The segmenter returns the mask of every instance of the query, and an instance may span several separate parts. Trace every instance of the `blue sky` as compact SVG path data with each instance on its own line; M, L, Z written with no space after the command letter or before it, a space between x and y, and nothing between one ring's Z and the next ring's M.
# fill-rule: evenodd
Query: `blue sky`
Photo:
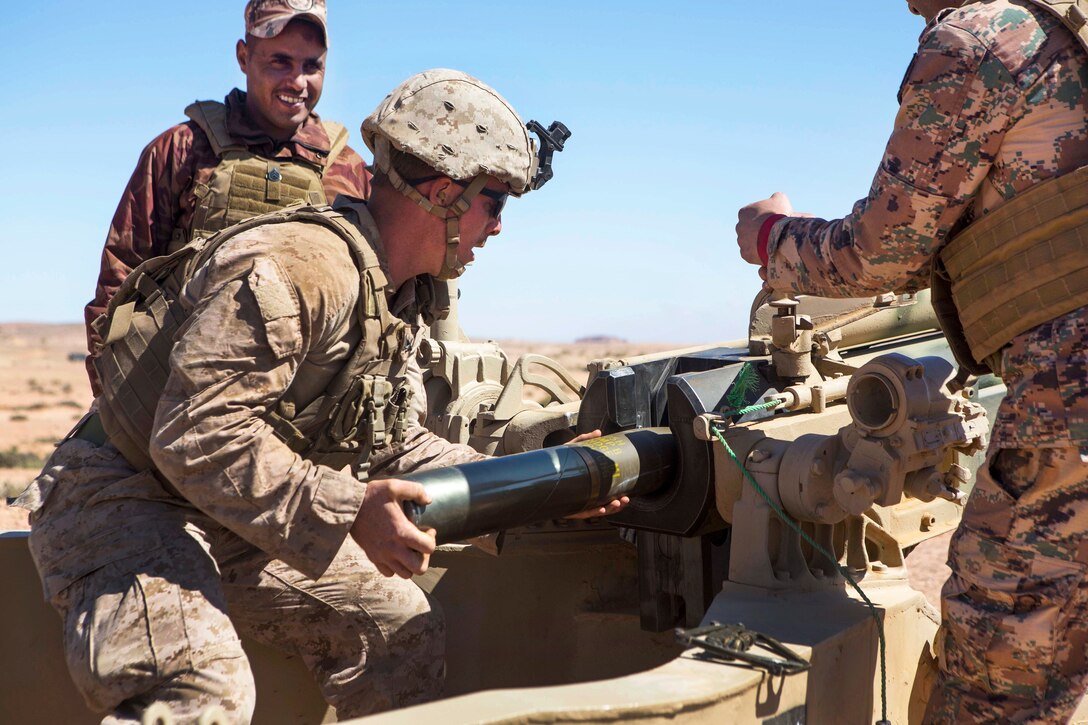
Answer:
M738 207L781 189L790 195L796 208L827 217L842 216L867 190L896 111L895 94L923 23L907 11L905 0L635 1L467 2L330 0L330 55L320 113L352 128L352 144L369 159L357 127L385 94L407 76L429 67L453 67L476 75L502 92L526 119L565 121L574 135L556 162L556 178L544 189L506 206L503 234L489 242L462 280L462 325L471 338L500 337L560 342L603 333L632 340L689 343L744 337L750 301L760 285L753 268L740 261L733 232ZM7 73L0 125L5 140L0 177L0 321L78 321L95 285L102 243L116 204L144 144L182 118L185 105L198 98L218 99L244 80L234 61L234 43L242 32L242 0L191 0L187 2L43 0L12 5L0 26L0 58Z

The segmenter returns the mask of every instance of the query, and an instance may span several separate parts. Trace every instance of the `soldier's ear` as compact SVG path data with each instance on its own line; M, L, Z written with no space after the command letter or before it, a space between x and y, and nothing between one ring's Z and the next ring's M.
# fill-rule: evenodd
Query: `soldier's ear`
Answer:
M434 181L427 195L432 203L445 207L455 196L453 193L453 182L448 178L444 177Z
M247 73L248 53L248 47L245 41L239 38L236 45L236 57L239 67L243 74Z

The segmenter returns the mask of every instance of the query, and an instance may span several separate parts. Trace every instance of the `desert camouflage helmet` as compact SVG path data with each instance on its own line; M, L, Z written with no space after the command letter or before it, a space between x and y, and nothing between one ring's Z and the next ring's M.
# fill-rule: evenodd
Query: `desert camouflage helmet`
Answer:
M561 149L570 132L560 123L547 130L532 121L527 128L517 113L503 97L483 82L462 72L446 69L433 69L412 76L391 92L363 123L362 130L364 141L373 153L376 167L398 191L407 196L428 212L447 221L447 254L440 277L446 279L460 275L464 270L457 257L459 242L459 220L492 176L506 185L512 195L519 196L541 186L551 177L550 160L552 151ZM393 151L405 152L421 160L441 174L467 184L465 191L448 206L435 205L420 193L392 167ZM546 151L538 156L537 145L529 131L540 134Z
M362 129L364 141L375 154L375 162L380 166L390 147L413 155L430 165L438 172L458 180L472 179L482 174L493 176L509 186L512 193L521 194L528 190L536 170L535 142L516 111L496 91L477 79L458 71L435 68L413 76L393 90L364 122ZM384 148L383 138L390 146Z

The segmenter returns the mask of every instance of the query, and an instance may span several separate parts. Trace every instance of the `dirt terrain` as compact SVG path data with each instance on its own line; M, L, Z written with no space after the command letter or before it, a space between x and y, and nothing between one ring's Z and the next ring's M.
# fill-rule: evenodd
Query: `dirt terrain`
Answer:
M82 325L43 325L0 323L0 531L27 528L26 512L4 505L2 496L15 496L35 477L57 441L79 420L92 400L82 358L85 344ZM572 343L533 343L522 341L498 341L512 360L529 351L552 357L584 381L586 361L603 358L620 358L670 349L677 346L662 344L632 344L605 336ZM947 535L919 545L908 559L912 584L925 593L931 602L938 605L940 587L948 573L945 561L949 539Z
M92 399L82 359L85 344L82 325L40 325L0 323L0 496L16 496L37 474L57 441L81 418ZM26 515L22 510L9 508L0 500L0 531L26 528Z

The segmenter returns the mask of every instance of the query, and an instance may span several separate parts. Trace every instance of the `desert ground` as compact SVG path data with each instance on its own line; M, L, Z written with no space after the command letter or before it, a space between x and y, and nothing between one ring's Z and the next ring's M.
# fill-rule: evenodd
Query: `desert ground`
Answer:
M86 344L82 325L48 325L0 323L0 495L15 496L35 477L57 441L64 436L83 415L92 399L82 356ZM0 531L26 528L26 515L23 510L6 507L0 498Z
M0 531L25 529L28 525L25 511L5 505L2 496L15 496L35 477L57 441L80 419L92 399L82 357L85 343L82 324L44 325L40 324L0 323ZM635 344L602 337L597 339L568 343L536 343L521 341L498 341L512 360L529 351L552 357L584 381L586 362L594 359L627 357L679 347L666 344ZM935 605L939 604L939 589L949 572L945 564L949 537L945 535L919 545L908 559L911 581Z

